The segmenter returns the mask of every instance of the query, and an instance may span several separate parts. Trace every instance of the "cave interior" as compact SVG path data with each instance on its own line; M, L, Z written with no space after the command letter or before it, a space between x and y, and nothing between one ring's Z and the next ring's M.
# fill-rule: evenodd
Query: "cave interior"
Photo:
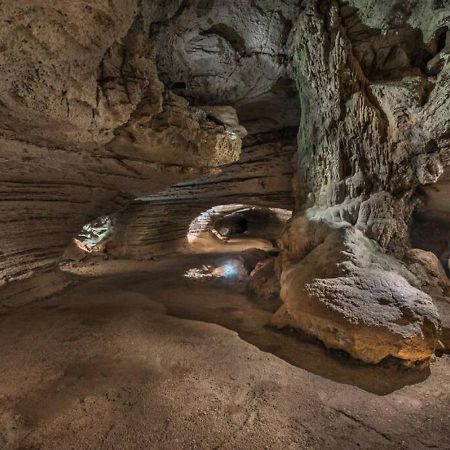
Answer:
M71 449L450 449L450 0L2 0L0 10L0 450Z

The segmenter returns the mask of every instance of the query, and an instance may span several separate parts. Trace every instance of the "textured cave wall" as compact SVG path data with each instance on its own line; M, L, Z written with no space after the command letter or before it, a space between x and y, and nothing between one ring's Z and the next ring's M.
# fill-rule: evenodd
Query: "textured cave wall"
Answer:
M448 164L449 96L449 69L447 64L437 76L427 76L417 54L425 48L418 31L399 27L385 34L365 26L359 19L357 10L331 2L331 6L311 17L303 14L294 45L294 72L298 82L302 105L302 123L299 137L300 173L304 177L305 191L309 192L312 205L326 215L327 207L337 215L335 206L339 206L339 213L385 247L390 245L395 251L407 236L407 221L414 206L413 192L418 186L435 183L443 173L444 164ZM382 14L382 6L377 6L378 13ZM390 15L389 7L384 13ZM312 5L313 10L321 9Z
M408 2L387 0L348 0L346 3L354 7L358 8L358 15L362 19L363 23L372 28L387 32L397 28L410 28L418 30L422 33L425 42L430 42L434 37L436 31L443 27L448 27L450 19L450 4L448 0L413 0Z
M195 181L182 183L160 193L134 202L119 215L116 230L107 245L108 253L117 256L129 258L145 258L186 249L189 226L198 215L214 206L246 203L244 204L287 209L293 210L292 186L293 164L296 151L295 138L289 136L281 137L277 134L263 136L265 143L251 142L243 147L240 160L225 167L220 175L202 178Z
M133 198L164 189L178 182L217 172L217 167L238 159L241 145L239 131L213 121L205 110L190 106L188 101L172 93L161 83L156 66L152 44L140 24L142 12L133 1L58 2L32 1L2 1L0 11L4 24L0 31L0 134L2 165L0 176L1 190L0 285L51 269L59 259L71 238L77 234L83 224L100 215L121 208ZM15 287L11 295L16 295L19 288ZM2 291L3 299L10 295Z
M0 103L1 183L0 285L9 285L8 293L2 289L1 298L13 297L30 288L20 283L11 287L11 282L53 269L68 244L85 223L103 214L123 210L131 200L162 191L181 182L220 173L218 167L238 161L244 130L237 122L234 110L223 105L234 104L250 133L261 133L297 125L299 101L286 73L286 42L292 22L299 10L297 1L279 3L260 0L246 4L243 12L241 1L221 3L202 0L190 1L105 0L81 1L7 0L0 3ZM44 296L46 282L32 284Z
M434 254L410 248L415 243L424 250L443 247L442 242L418 244L424 222L444 230L450 220L448 201L450 164L450 64L449 1L406 1L320 0L191 1L109 0L78 1L7 0L0 3L0 104L1 186L0 283L11 289L1 297L13 300L21 290L38 289L40 297L47 294L46 285L59 286L51 274L68 243L86 223L102 214L121 211L118 229L109 246L119 256L143 257L183 244L189 223L201 212L217 204L241 203L291 209L293 190L296 214L281 240L283 251L278 263L283 303L273 323L297 327L367 362L377 362L390 355L409 361L425 361L439 344L441 320L435 305L448 294L448 282ZM9 282L44 272L48 274L30 286ZM301 118L297 146L288 135ZM290 162L296 146L298 152L294 178Z
M299 108L297 91L287 72L288 49L287 43L293 20L299 12L298 1L279 2L267 1L245 2L234 0L227 2L169 2L166 15L160 15L151 25L147 20L159 6L153 2L141 2L144 27L150 30L150 39L155 49L157 69L164 84L202 109L218 123L226 123L239 134L238 121L244 126L248 135L242 156L238 163L227 166L222 175L205 177L191 183L183 183L157 194L140 198L119 214L116 232L107 245L110 254L122 257L149 257L185 247L189 224L197 215L215 205L238 203L261 205L292 209L291 185L292 169L292 158L296 150L292 137L298 129ZM222 106L204 107L205 103L230 104L236 109L239 118L233 117Z
M428 358L438 344L440 321L433 301L426 293L428 281L406 262L409 254L409 226L412 213L425 199L417 195L418 189L437 182L448 167L450 144L450 69L447 46L437 45L436 33L442 43L442 24L448 24L448 4L438 15L430 4L414 7L403 16L392 12L405 10L404 2L350 2L361 10L332 1L321 2L307 1L296 25L292 40L293 63L292 70L299 89L301 104L301 122L298 141L299 151L296 192L298 213L283 238L283 254L280 262L282 307L274 318L275 325L297 327L318 337L328 346L343 349L366 362L378 362L388 356L414 361ZM446 294L442 280L439 295Z
M252 134L264 124L272 129L298 125L296 98L289 95L286 66L289 55L286 43L294 20L299 11L299 0L276 1L272 0L257 0L253 1L229 0L222 2L210 0L189 2L178 1L179 9L168 19L159 21L150 28L158 53L157 62L163 81L196 103L231 104L235 106L241 119L245 118L248 131ZM262 104L266 106L265 110L261 109Z

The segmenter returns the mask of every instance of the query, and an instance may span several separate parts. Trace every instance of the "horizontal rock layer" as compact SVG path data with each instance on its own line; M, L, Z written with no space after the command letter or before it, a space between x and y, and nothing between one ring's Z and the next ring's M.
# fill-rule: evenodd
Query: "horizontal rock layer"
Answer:
M191 222L203 212L217 205L241 204L280 208L292 210L293 202L291 185L293 168L292 162L296 149L291 138L284 138L279 141L263 144L256 144L244 147L240 161L224 168L222 174L218 176L202 178L194 182L182 183L159 194L147 197L134 202L122 213L118 216L117 230L108 244L108 251L117 256L128 257L150 257L156 254L167 253L184 247Z
M209 170L180 167L176 165L167 166L162 164L135 160L118 159L112 155L104 152L88 158L75 152L58 149L51 149L17 141L1 139L4 174L0 186L2 193L0 204L2 231L0 238L0 282L31 275L38 268L47 268L55 264L73 237L77 235L82 225L99 215L120 209L134 196L147 192L162 190L173 182L201 175Z
M233 108L227 110L232 122L222 122L204 108L193 107L187 100L176 95L161 83L155 59L154 48L142 23L143 11L134 0L122 2L97 0L93 2L73 2L61 0L51 5L44 1L32 2L21 0L17 2L3 2L0 6L4 26L0 29L0 139L2 166L0 177L0 209L2 220L0 239L0 285L55 267L64 250L83 225L100 215L117 211L134 198L164 189L182 181L218 173L218 167L239 159L243 130L238 126ZM153 19L166 8L159 5Z

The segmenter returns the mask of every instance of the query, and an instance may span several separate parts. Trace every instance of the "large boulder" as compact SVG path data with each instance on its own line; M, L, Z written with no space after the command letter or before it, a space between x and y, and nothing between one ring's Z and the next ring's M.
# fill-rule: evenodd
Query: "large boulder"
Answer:
M426 360L433 354L437 345L440 323L437 310L430 296L413 286L415 278L402 263L386 253L372 240L366 237L361 231L346 223L334 223L313 220L301 215L292 221L281 242L283 249L281 264L281 295L283 305L274 316L274 324L278 326L294 326L320 339L327 347L344 350L354 357L369 363L377 363L390 356L411 362Z

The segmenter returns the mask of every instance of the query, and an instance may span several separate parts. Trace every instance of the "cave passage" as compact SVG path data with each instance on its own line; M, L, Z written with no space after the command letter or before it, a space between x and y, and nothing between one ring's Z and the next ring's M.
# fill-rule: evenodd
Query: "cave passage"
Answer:
M236 213L232 215L226 216L217 224L215 224L215 230L223 237L233 236L245 234L248 230L248 221L243 214Z
M114 0L0 0L0 450L271 450L450 449L450 0Z
M288 220L292 217L292 211L279 208L261 207L253 205L231 204L227 205L217 205L201 213L190 223L187 238L191 250L208 252L209 251L242 251L246 249L257 248L264 250L274 250L278 248L277 241L281 236Z

